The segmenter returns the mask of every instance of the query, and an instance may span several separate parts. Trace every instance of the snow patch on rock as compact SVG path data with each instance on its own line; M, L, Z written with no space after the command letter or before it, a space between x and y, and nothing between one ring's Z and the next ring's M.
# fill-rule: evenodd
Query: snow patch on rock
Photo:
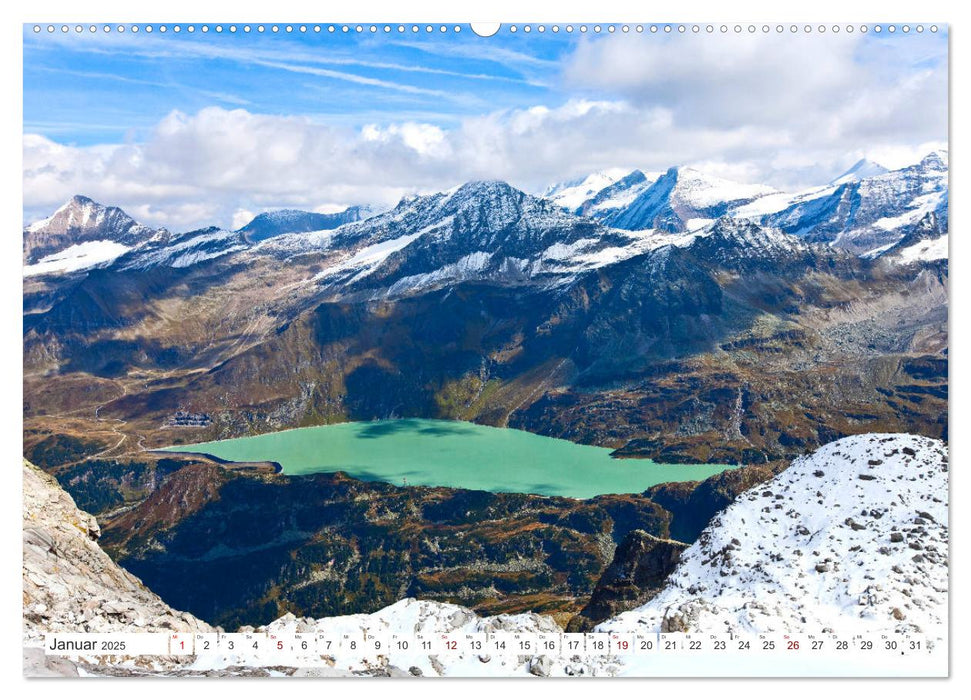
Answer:
M895 260L903 264L908 264L922 261L926 262L944 259L947 259L949 254L948 236L942 236L935 239L921 241L911 246L901 249L895 256Z
M24 266L23 275L27 277L45 274L75 272L109 264L130 250L130 247L111 240L100 240L98 241L88 241L73 245L56 253L46 256L36 263Z

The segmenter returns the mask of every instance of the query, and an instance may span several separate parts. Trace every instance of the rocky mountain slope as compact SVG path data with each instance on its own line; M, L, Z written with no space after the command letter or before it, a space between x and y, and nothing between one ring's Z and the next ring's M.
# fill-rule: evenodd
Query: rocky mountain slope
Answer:
M719 497L690 502L690 514L677 499L669 499L670 509L656 505L647 494L606 495L587 500L442 488L408 487L356 480L341 474L264 477L232 473L214 465L196 465L178 471L141 502L106 519L103 547L172 604L225 627L269 622L285 612L314 617L376 610L407 596L463 604L483 613L538 611L567 619L580 608L618 545L631 529L643 529L662 538L692 518L709 519L723 503ZM740 470L738 484L767 479L773 471L749 466ZM690 481L680 487L689 493L700 484ZM80 475L73 469L66 486ZM738 487L730 484L726 491L737 494Z
M653 598L661 591L667 577L675 568L683 552L689 545L675 540L659 538L641 530L632 530L616 549L613 560L601 576L587 604L568 624L566 632L589 632L597 624L622 612L637 607Z
M77 508L72 499L52 477L25 461L23 469L24 497L23 501L24 633L26 640L34 641L47 632L154 631L210 631L209 626L188 614L172 610L136 578L113 562L97 544L102 532L95 518Z
M873 434L843 438L799 459L777 477L746 492L713 520L695 543L683 553L663 590L647 603L598 626L601 631L640 630L648 632L784 632L817 633L836 630L843 634L870 632L915 633L942 640L946 635L948 612L948 459L946 447L939 441L913 435Z
M25 285L25 364L30 417L43 432L54 401L91 402L91 410L132 432L131 444L172 444L173 417L181 412L208 416L191 437L207 439L328 421L397 415L457 418L515 427L621 449L620 455L741 462L774 460L855 431L907 430L943 437L946 383L947 262L932 256L895 250L887 259L859 257L752 221L725 216L690 234L613 230L499 183L471 183L451 192L402 201L394 210L329 231L280 235L253 246L236 233L208 230L178 235L167 245L148 245L125 254L114 264L52 289ZM935 246L946 225L939 216L914 228L913 246ZM111 397L100 403L75 391L81 384L103 386ZM796 396L803 407L795 410L783 396ZM610 404L610 429L601 419Z

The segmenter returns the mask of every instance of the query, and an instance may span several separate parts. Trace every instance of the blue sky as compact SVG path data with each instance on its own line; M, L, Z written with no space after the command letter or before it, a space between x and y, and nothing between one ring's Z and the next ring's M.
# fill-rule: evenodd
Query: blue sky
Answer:
M573 37L517 33L483 39L465 28L463 33L420 31L380 33L328 32L326 24L319 31L270 33L268 24L266 33L195 32L139 34L106 35L101 31L50 35L25 28L24 127L27 132L39 133L74 145L85 145L141 138L171 110L193 113L207 106L238 107L265 114L306 115L323 122L353 125L418 120L444 126L454 125L463 116L507 108L525 107L565 97L557 82L557 66L578 40Z
M362 202L388 206L406 194L447 188L470 179L499 178L530 191L608 166L658 171L674 165L691 165L724 177L792 189L825 182L863 155L897 168L947 140L947 32L817 33L694 34L578 32L502 31L487 39L469 31L398 32L338 31L278 32L200 31L137 32L35 32L24 28L24 218L40 218L76 192L122 207L143 222L179 229L210 224L235 226L257 211L287 206L327 211Z

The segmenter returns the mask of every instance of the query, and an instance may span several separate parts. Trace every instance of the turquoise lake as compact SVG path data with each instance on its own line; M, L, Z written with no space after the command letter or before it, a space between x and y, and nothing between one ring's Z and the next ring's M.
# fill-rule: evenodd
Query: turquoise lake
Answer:
M280 463L286 475L342 471L358 479L381 481L402 485L445 486L501 492L512 492L585 498L611 493L638 493L658 483L704 479L731 467L723 465L667 465L643 459L612 459L609 449L583 445L513 429L492 427L457 421L418 419L404 419L367 422L355 422L304 428L225 440L164 448L169 451L206 453L229 461L272 461Z

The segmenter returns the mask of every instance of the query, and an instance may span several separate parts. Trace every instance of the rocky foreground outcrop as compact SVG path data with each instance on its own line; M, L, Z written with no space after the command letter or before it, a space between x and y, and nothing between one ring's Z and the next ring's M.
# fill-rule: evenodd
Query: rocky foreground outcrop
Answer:
M69 661L52 657L53 663L49 666L42 649L43 634L53 632L129 632L214 631L212 627L189 614L172 609L133 575L113 562L97 543L101 531L95 518L77 508L72 498L49 476L25 460L23 466L23 594L24 626L23 630L25 675L77 675L77 668Z
M683 551L674 572L659 586L660 569L675 562L678 544L636 534L628 538L598 589L606 606L629 595L650 597L645 604L600 623L594 631L650 634L655 632L913 634L933 644L946 639L948 607L948 452L943 442L913 435L869 434L836 441L803 458L770 481L747 490L712 521L695 544ZM64 660L47 661L39 644L44 631L209 630L209 625L170 608L106 556L96 543L97 527L48 476L24 464L24 554L25 672L31 675L77 673L77 667ZM412 648L410 655L370 662L356 657L324 658L303 668L274 668L281 675L514 676L639 675L650 672L647 658L533 654L503 658L474 654L439 656ZM552 618L533 614L480 617L468 609L445 603L405 599L374 613L314 619L286 615L259 630L269 632L358 633L365 630L401 635L500 632L560 632ZM228 675L267 674L267 670L242 668L240 658L222 656L97 666L81 669L106 674Z
M641 607L622 614L598 626L596 631L693 632L910 633L937 639L946 638L948 613L948 452L943 442L914 435L868 434L841 439L799 459L777 477L742 494L733 504L715 517L696 542L686 550L662 592Z

